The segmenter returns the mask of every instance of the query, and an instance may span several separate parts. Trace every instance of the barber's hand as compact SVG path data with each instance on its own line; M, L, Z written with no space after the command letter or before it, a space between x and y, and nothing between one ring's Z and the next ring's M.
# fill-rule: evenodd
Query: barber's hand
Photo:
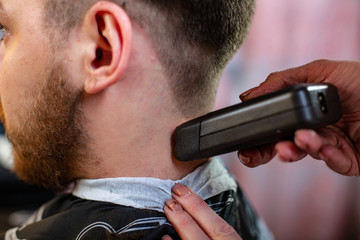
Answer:
M234 229L219 216L196 194L189 188L180 184L176 184L173 188L173 199L168 200L164 208L165 214L179 235L184 240L190 240L194 239L201 240L209 239L218 240L242 240ZM166 236L161 239L164 240L170 240L170 236Z
M277 152L280 158L285 161L297 161L309 155L316 159L322 159L334 171L344 175L354 176L360 176L360 100L360 62L340 62L324 60L319 60L303 66L279 72L273 73L258 87L252 89L242 94L240 98L244 101L293 85L303 83L331 83L337 87L343 110L343 117L337 124L331 125L317 131L307 130L300 130L295 133L294 141L279 142L275 145L265 145L260 148L243 151L239 151L239 157L246 166L253 167L269 162Z

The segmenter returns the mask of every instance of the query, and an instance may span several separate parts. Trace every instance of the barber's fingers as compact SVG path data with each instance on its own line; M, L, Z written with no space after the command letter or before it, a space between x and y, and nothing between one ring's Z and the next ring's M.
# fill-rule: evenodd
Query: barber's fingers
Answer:
M321 149L322 146L326 144L331 144L331 143L327 138L323 138L313 130L299 130L295 132L294 142L297 147L305 151L309 154L314 158L317 159L321 159L320 153Z
M173 240L170 236L166 235L162 237L161 240Z
M257 148L242 150L238 152L238 158L240 159L242 163L248 167L256 167L260 165L268 163L271 159L273 159L276 153L275 148L274 149L275 144L267 144L260 146Z
M299 70L299 68L293 68L284 71L271 73L264 82L263 82L258 86L248 90L240 95L240 99L243 101L247 101L247 100L280 90L293 85L306 82L307 78L306 73L308 72Z
M321 156L321 148L326 145L332 144L336 144L335 138L326 137L322 137L312 130L298 130L295 134L294 141L281 141L275 144L267 144L259 147L255 149L250 149L239 151L238 155L240 160L248 167L255 167L264 164L268 163L277 153L281 160L288 162L294 162L300 160L309 155L316 159L323 159L323 156Z
M341 132L337 132L332 129L325 129L320 130L318 134L312 130L298 130L295 134L294 142L281 142L276 145L276 150L280 158L285 161L296 161L301 159L308 154L315 159L323 159L329 167L334 171L341 174L353 176L354 175L359 175L359 167L358 156L353 146Z
M164 209L166 215L182 239L202 239L225 240L242 240L234 229L219 216L196 194L189 188L180 184L176 184L173 188L173 199L168 200Z
M265 94L291 86L298 84L305 83L319 83L327 81L331 82L336 85L334 80L329 77L334 71L335 68L339 66L338 62L326 60L318 60L313 62L312 62L305 65L293 68L278 72L271 73L264 82L260 84L260 86L251 89L245 92L240 95L241 100L245 101Z
M280 159L284 161L291 162L297 161L302 159L308 155L310 155L312 158L325 160L321 153L322 147L326 146L331 145L335 146L337 141L330 137L329 135L325 136L321 136L313 130L299 130L295 132L294 141L282 141L276 144L275 149Z
M301 146L301 142L309 142L307 145L307 151L311 156L315 158L324 160L329 167L336 172L344 175L355 176L359 176L359 154L354 141L348 138L348 137L341 129L334 127L329 126L329 127L321 129L318 133L310 130L299 130L296 134L296 143L299 147L304 148Z
M328 167L334 171L343 175L352 176L359 176L359 169L358 162L356 161L352 161L352 159L346 154L337 148L336 147L328 146L324 146L321 151L323 160L325 161Z
M196 221L184 210L180 204L173 199L169 199L165 204L164 211L168 219L171 223L180 237L184 240L196 239L203 240L208 240L209 238Z
M279 158L284 161L287 162L294 162L302 159L308 155L306 152L300 149L296 146L294 142L290 141L282 141L278 143L277 143L275 147L275 149Z

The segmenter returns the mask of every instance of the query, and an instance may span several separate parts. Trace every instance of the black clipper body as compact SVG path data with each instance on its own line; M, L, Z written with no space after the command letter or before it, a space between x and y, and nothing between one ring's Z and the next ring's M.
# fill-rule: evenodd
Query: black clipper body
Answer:
M174 156L181 161L188 161L206 158L238 150L246 149L277 141L293 135L297 129L316 129L338 122L342 115L342 111L336 87L329 84L301 84L259 97L248 101L215 111L187 122L177 127L174 133Z

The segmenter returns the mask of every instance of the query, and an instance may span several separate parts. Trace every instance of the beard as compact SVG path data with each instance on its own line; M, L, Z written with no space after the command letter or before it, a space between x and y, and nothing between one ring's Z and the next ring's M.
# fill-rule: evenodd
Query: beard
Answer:
M26 113L21 117L22 125L16 129L6 128L6 116L0 108L0 118L4 123L7 137L12 144L14 163L14 169L18 176L26 182L32 184L36 184L55 191L62 191L73 181L78 178L83 165L85 165L88 159L89 152L87 148L89 140L88 136L84 132L84 124L85 120L79 107L83 98L83 93L79 90L77 91L69 85L69 78L62 63L51 65L44 85L36 95L34 103L27 108L22 110Z

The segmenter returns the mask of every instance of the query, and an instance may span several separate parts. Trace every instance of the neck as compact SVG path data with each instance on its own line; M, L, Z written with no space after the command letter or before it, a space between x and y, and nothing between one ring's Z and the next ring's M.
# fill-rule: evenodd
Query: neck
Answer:
M164 84L154 84L151 80L151 86L143 86L136 84L133 86L123 86L129 83L124 82L105 91L101 94L87 99L84 111L88 119L88 124L89 134L92 140L91 148L94 158L83 171L85 174L80 177L85 178L92 178L137 177L152 177L162 179L179 180L204 162L205 160L184 163L175 159L172 154L172 143L171 139L174 129L179 125L189 119L182 118L176 109L171 108L171 97L166 95L167 91L160 89L155 89L156 86L164 88ZM159 81L159 78L154 78L154 81ZM120 99L113 96L122 96ZM146 89L142 93L140 89Z
M148 41L145 33L136 28L138 32L133 39L133 50L129 64L123 77L113 85L109 87L99 94L88 96L83 105L84 114L88 121L86 126L89 136L93 140L90 147L94 157L82 172L85 172L79 177L86 178L140 177L150 177L176 180L182 178L207 160L196 161L187 163L177 161L172 154L172 133L177 126L188 120L178 110L173 100L172 92L169 85L169 80L150 41Z

